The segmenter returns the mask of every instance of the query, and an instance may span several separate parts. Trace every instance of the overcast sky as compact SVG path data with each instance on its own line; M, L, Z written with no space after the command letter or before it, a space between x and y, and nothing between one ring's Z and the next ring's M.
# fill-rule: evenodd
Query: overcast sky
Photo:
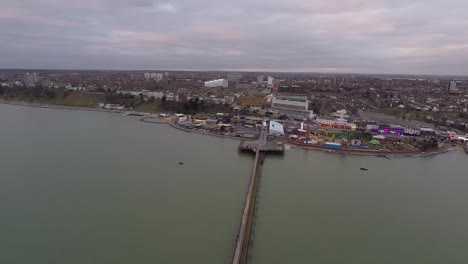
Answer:
M468 1L464 0L195 0L158 1L154 0L0 0L0 68L95 69L139 69L234 70L324 72L396 73L422 74L468 74Z

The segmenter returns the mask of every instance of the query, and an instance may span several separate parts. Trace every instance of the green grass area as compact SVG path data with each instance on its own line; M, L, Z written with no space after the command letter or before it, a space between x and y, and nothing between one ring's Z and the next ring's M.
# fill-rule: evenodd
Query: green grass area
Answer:
M404 119L409 120L410 120L426 121L427 116L431 116L435 118L439 118L440 117L445 116L450 119L451 118L456 118L460 115L458 113L450 112L440 112L424 111L410 110L399 108L386 108L382 110L386 114Z
M425 121L427 116L430 115L432 116L434 114L431 112L425 111L405 110L407 109L397 108L386 108L382 111L386 114L408 120L414 120Z
M81 93L72 93L67 96L62 98L57 98L49 102L56 104L70 106L92 107L96 106L100 103L104 102L104 98L101 96L89 94Z
M367 98L360 98L357 100L364 104L369 105L370 103L369 104L369 99Z
M21 95L4 97L5 99L10 100L17 101L21 102L22 101L30 103L43 104L53 104L66 106L87 107L96 107L100 103L105 101L103 96L96 95L76 92L73 92L64 97L62 94L57 94L55 98L50 99L46 97L42 97L36 98L29 96Z
M163 108L161 106L159 102L146 102L140 105L135 109L136 111L145 112L163 112Z

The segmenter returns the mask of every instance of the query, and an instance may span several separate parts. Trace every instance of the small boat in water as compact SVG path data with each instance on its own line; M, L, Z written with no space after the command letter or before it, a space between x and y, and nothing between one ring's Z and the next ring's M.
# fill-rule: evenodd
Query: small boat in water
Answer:
M360 170L364 171L368 171L368 169L366 168L361 167Z
M185 164L181 161L179 161L179 165L182 165Z

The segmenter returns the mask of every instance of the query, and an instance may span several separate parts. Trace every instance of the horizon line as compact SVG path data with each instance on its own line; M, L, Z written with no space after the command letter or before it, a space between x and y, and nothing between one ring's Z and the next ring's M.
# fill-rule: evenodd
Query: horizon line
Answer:
M59 69L55 68L0 68L0 71L31 71L35 70L42 71L104 71L127 72L149 72L153 71L158 72L203 72L210 73L208 72L231 73L274 73L289 74L287 73L296 74L309 74L344 75L393 75L416 76L440 76L467 77L468 79L468 74L440 74L418 73L420 74L412 73L376 73L354 72L335 72L293 71L274 70L248 69L243 70L241 69L231 69L209 70L183 69L125 69L90 69L68 68Z

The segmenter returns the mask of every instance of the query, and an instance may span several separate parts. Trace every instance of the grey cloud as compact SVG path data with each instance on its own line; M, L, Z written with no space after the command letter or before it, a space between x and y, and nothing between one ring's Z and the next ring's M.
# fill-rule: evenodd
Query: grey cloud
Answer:
M100 0L64 1L60 0L24 1L0 0L0 46L0 68L39 68L120 69L225 69L236 70L251 69L291 71L325 71L446 74L468 74L468 18L465 14L468 3L462 0L431 1L415 0L290 0L286 1L274 0L176 0Z

